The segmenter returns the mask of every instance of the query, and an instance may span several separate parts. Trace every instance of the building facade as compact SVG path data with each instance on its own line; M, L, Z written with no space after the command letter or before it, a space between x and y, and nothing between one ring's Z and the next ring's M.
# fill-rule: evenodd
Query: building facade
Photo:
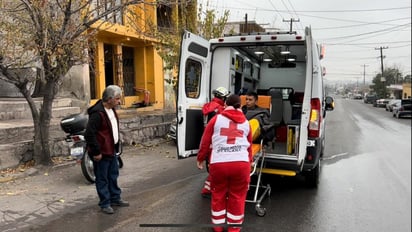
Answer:
M179 23L178 19L182 13L181 8L186 7L185 1L165 1L161 4L154 0L150 0L136 5L130 6L129 13L120 12L108 15L103 22L98 22L91 27L98 30L94 44L89 51L89 55L92 59L88 67L77 68L70 78L65 78L64 83L59 96L66 96L81 95L87 101L92 104L102 97L102 93L105 87L112 84L119 85L124 91L124 98L122 102L122 108L144 107L148 110L161 109L175 109L175 94L173 88L173 77L176 73L169 70L164 70L164 62L156 50L160 42L153 31L171 31ZM79 89L85 92L83 95Z

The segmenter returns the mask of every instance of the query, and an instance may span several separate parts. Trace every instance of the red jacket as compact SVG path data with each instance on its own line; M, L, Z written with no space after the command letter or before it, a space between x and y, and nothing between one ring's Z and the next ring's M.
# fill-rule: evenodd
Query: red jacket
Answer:
M115 144L114 143L112 128L110 120L105 110L101 99L97 103L88 109L89 118L87 128L85 134L85 139L87 143L88 152L90 156L95 156L101 154L107 156L113 156L118 148L119 143ZM114 108L113 110L118 124L119 126L119 121L118 116Z
M207 125L204 132L202 137L199 151L197 157L197 161L201 162L205 161L208 158L212 151L212 138L214 127L217 117L214 117ZM220 114L228 118L236 123L242 123L246 121L246 119L242 111L238 109L239 110L237 110L232 107L228 107ZM247 134L247 139L250 145L248 148L249 158L250 163L252 160L252 151L251 147L252 141L252 133L250 128L248 136Z
M224 109L224 102L222 99L215 97L210 101L211 102L205 104L202 109L202 112L205 116L210 114L210 113L214 112L217 114L221 113Z

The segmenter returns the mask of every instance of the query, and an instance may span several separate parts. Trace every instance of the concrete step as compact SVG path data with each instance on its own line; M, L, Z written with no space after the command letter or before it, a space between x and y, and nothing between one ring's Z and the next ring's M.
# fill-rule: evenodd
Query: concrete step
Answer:
M0 121L0 144L6 144L17 143L22 141L33 140L34 134L34 128L32 119L16 119L14 120L4 120ZM64 138L65 134L63 130L61 129L60 124L60 118L55 118L51 120L50 127L50 137L57 137Z
M55 118L64 118L66 116L73 114L77 114L81 112L79 107L60 107L58 108L53 108L52 111L52 117Z
M19 119L31 119L32 117L31 111L29 106L27 102L24 98L0 98L0 121L6 120ZM73 106L73 100L69 98L58 98L53 101L52 110L52 116L56 118L61 118L71 114L79 113L81 108L77 106ZM42 101L41 97L34 100L39 109Z

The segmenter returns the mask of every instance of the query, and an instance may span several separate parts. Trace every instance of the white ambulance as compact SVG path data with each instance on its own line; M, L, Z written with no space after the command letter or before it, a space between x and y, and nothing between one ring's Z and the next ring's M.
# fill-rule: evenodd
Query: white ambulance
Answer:
M228 89L231 93L241 95L249 91L254 91L260 96L270 96L269 117L272 126L274 136L265 143L265 159L263 173L293 176L300 173L305 176L307 184L312 187L317 187L319 182L320 164L325 144L325 121L326 111L334 109L333 99L325 95L323 80L324 68L320 65L324 50L312 38L311 29L306 27L304 36L291 32L252 33L226 36L208 41L190 32L185 32L182 41L178 82L177 115L177 134L178 158L185 158L197 154L204 126L202 112L202 106L211 100L213 89L222 86Z

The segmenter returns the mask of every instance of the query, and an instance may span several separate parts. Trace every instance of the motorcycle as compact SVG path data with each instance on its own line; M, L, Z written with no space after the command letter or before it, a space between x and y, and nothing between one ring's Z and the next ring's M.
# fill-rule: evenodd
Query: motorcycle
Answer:
M89 155L87 150L86 143L84 136L88 120L88 115L82 113L70 115L64 118L60 121L60 125L64 132L67 133L65 140L68 144L70 155L81 167L82 172L87 181L91 183L95 183L95 176L94 172L93 161ZM123 167L123 162L120 156L122 153L122 146L120 142L119 147L119 151L115 154L119 165L119 169Z
M176 131L177 123L177 119L173 119L170 125L169 130L166 136L167 136L168 139L172 140L176 143L177 142L176 139Z

